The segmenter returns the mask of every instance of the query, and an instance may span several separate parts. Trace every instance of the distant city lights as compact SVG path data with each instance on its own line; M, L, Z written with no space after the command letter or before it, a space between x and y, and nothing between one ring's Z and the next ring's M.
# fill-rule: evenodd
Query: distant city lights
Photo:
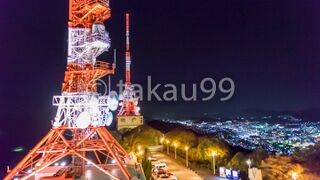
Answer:
M169 119L159 120L165 123L180 124L187 129L191 129L195 132L201 134L210 135L210 134L218 138L223 139L233 146L240 146L246 149L251 150L261 148L270 153L281 154L292 154L297 149L301 149L315 144L320 141L319 135L320 133L320 122L307 122L289 115L282 115L278 116L250 117L249 118L239 117L232 119L220 118L216 118L216 121L179 120ZM167 145L169 142L167 139Z

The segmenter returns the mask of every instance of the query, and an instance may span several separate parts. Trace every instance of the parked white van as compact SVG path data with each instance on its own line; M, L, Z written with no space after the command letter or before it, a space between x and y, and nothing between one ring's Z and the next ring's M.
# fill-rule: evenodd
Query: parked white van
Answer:
M157 169L161 169L165 170L167 167L166 163L160 162L154 165L154 167L155 171Z

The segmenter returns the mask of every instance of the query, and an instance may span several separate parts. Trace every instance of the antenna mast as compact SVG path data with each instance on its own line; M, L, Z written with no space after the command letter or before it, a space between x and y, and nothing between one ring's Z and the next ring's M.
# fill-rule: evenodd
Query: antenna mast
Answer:
M127 85L131 85L131 70L130 65L131 67L131 62L130 45L130 24L129 19L130 21L129 17L130 19L129 13L126 13L126 50L125 54L126 62L126 80L125 84Z
M125 84L125 88L121 95L122 99L122 101L120 104L121 108L118 114L117 119L118 119L117 124L117 128L118 130L132 128L136 127L143 124L143 117L140 112L140 107L138 106L138 102L139 98L137 98L135 93L134 91L134 87L131 82L131 67L130 69L131 64L130 43L130 24L129 13L125 13L126 27L126 48L125 52L126 70L125 79L126 77Z

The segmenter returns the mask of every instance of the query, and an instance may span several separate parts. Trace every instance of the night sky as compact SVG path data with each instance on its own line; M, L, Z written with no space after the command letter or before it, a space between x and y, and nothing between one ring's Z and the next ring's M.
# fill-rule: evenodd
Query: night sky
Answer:
M205 77L211 77L218 81L224 77L230 77L235 81L236 89L234 97L226 102L218 102L222 94L217 94L213 101L205 102L142 102L141 107L144 114L149 117L171 116L176 117L198 117L220 113L235 115L253 110L302 112L307 110L320 108L320 62L320 0L208 0L195 1L187 0L164 0L160 1L144 0L111 0L112 18L105 24L112 40L112 49L116 47L119 53L117 73L113 81L124 78L124 12L131 12L132 74L133 81L145 85L147 75L151 75L155 83L193 84L198 83ZM60 93L66 63L67 49L67 29L68 1L29 0L25 1L0 0L0 80L1 84L0 117L0 167L14 163L15 159L5 160L12 156L11 149L17 146L28 147L36 142L51 127L50 120L54 117L56 109L52 107L52 96ZM106 58L111 59L113 54L109 52ZM23 155L16 155L18 159Z

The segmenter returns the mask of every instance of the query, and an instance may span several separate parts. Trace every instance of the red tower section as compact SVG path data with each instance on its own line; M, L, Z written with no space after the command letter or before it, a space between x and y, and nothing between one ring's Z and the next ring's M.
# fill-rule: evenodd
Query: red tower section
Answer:
M130 43L130 17L128 13L127 12L125 17L126 21L126 43L125 60L126 64L125 79L125 85L123 93L121 94L121 98L122 102L120 104L121 108L118 114L117 119L117 128L118 130L125 129L130 129L138 126L143 124L143 116L141 116L140 112L140 108L138 105L138 99L135 94L133 84L132 86L131 79L131 64Z
M104 21L110 18L109 0L69 0L70 4L69 11L69 39L68 61L64 81L62 87L62 95L54 97L53 104L58 107L57 114L53 122L53 127L26 155L12 170L8 169L8 173L4 180L19 179L72 179L85 176L86 168L94 168L101 171L106 175L112 179L130 179L133 175L129 173L128 169L133 167L127 163L130 159L128 155L117 141L105 127L106 115L108 100L109 97L98 95L96 80L107 75L114 74L114 65L104 62L96 61L96 58L110 47L110 40L103 24ZM49 175L47 169L55 169L58 171L45 178L43 174ZM69 162L64 166L55 164L63 160Z
M84 47L85 43L89 43L95 40L103 40L100 34L93 34L86 36L81 36L73 37L76 35L70 33L74 28L75 33L81 34L82 33L86 33L86 31L80 31L92 28L96 24L102 24L111 17L111 11L109 5L109 0L69 0L69 42L75 39L75 44L69 44L69 49L73 48L79 50L74 53L75 50L69 50L69 58L64 81L62 88L62 92L96 92L97 89L96 84L96 80L101 78L109 74L114 74L114 66L108 63L100 61L94 62L90 61L90 57L82 56L77 55L80 54L86 54L86 47L81 52L81 46ZM80 29L77 31L75 30Z
M126 79L125 84L128 86L132 85L131 84L131 62L130 45L130 37L129 39L130 33L130 18L128 13L126 13L126 49L125 53L126 65L126 77L125 75Z

